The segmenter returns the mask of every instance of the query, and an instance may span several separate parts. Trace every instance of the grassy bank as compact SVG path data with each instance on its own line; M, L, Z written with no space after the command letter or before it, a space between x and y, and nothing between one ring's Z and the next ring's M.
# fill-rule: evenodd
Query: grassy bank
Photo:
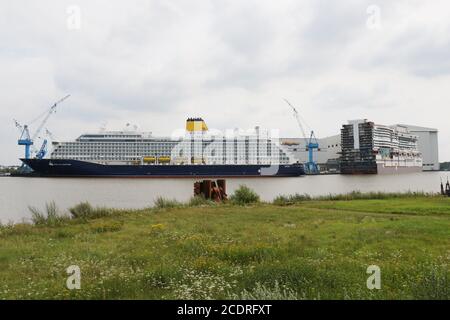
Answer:
M217 205L197 198L186 204L170 200L158 199L153 208L132 211L95 208L85 203L71 209L71 217L61 217L51 203L44 212L34 209L35 225L21 224L0 227L0 299L74 298L91 299L143 298L148 299L236 299L449 299L450 221L450 198L420 194L395 195L391 194L357 194L319 198L304 196L278 197L272 204L260 203L257 197L249 196L248 190L231 204ZM66 267L77 264L81 269L81 290L66 290ZM377 265L381 268L382 290L368 290L366 285L368 265Z

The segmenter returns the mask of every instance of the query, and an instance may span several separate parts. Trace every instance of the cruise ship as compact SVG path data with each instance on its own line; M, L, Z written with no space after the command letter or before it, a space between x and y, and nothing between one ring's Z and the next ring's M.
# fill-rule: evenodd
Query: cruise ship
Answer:
M280 145L277 139L270 138L267 133L263 134L257 126L252 132L242 133L235 129L232 135L214 134L209 131L205 121L201 118L189 118L186 122L186 129L183 135L178 137L155 137L150 133L127 131L102 132L93 134L83 134L74 141L52 143L53 149L48 159L20 159L33 170L36 175L47 176L97 177L102 176L147 177L253 177L269 176L280 177L304 175L304 169L302 164L297 162L291 153Z
M341 133L341 143L342 147L341 158L341 173L346 174L377 174L414 172L418 172L422 171L423 165L423 160L422 155L418 148L418 137L410 132L407 126L397 125L391 126L381 125L365 120L354 120L343 126Z

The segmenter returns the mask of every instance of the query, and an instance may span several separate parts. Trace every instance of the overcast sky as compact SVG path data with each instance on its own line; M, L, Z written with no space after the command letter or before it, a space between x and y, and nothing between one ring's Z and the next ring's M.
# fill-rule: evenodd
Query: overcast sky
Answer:
M210 127L222 130L237 127L247 129L256 126L281 129L281 136L299 136L299 130L283 97L298 106L303 116L320 137L339 133L340 126L350 119L367 118L381 124L404 123L439 128L440 160L450 160L450 4L447 0L419 1L409 0L363 1L238 0L226 1L188 0L120 1L50 1L0 0L0 164L16 164L24 149L16 145L19 133L12 122L13 118L26 123L50 107L52 103L67 94L71 94L46 126L58 139L73 139L85 132L97 132L104 124L109 129L123 129L126 123L137 124L143 131L151 131L156 135L169 135L176 129L182 128L187 117L202 116Z

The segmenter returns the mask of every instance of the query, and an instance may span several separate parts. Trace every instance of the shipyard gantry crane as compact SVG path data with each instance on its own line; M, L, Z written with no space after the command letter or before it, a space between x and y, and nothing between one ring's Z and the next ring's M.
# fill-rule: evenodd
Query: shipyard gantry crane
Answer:
M37 117L28 124L22 125L16 120L14 120L16 127L21 131L21 135L18 141L18 145L25 146L25 159L29 159L34 156L39 159L43 159L47 152L47 148L48 140L44 138L41 148L38 150L34 148L34 143L38 137L39 139L42 130L52 114L56 112L56 106L71 96L67 95L56 102L46 111ZM30 135L30 125L36 122L42 118L44 117L37 128L33 135Z
M313 130L311 130L309 137L307 136L299 114L296 108L286 99L284 99L287 104L292 108L294 116L298 124L301 131L303 137L306 143L306 151L308 151L308 162L305 163L305 172L308 174L318 174L320 171L316 161L314 159L314 150L319 150L319 144L316 138Z

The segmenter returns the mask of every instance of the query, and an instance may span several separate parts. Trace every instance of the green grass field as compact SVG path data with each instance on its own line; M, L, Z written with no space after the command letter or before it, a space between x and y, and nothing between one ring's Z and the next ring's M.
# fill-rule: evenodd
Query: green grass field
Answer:
M369 200L317 200L299 201L289 205L279 205L259 203L245 206L233 205L206 205L194 202L189 206L163 203L157 208L135 211L101 210L107 212L95 218L62 219L54 222L35 225L22 224L0 227L0 299L446 299L450 299L449 278L450 246L450 199L438 197L418 197ZM66 289L67 267L77 264L81 270L81 290ZM366 281L369 276L366 272L368 265L378 265L381 270L381 289L367 290Z

